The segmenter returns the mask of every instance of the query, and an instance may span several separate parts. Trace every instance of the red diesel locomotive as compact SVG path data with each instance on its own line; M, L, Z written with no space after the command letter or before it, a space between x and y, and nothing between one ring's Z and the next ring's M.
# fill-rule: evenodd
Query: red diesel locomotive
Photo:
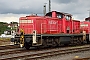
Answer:
M48 13L44 16L42 16L32 15L24 17L20 17L19 22L19 29L18 34L16 34L14 39L10 39L13 41L20 44L20 47L26 47L24 48L28 49L33 46L41 46L45 47L50 46L55 46L53 47L62 45L77 44L81 44L87 42L88 42L86 38L86 33L88 33L84 30L81 30L80 25L80 21L76 20L72 20L72 15L67 13L60 12L54 11Z

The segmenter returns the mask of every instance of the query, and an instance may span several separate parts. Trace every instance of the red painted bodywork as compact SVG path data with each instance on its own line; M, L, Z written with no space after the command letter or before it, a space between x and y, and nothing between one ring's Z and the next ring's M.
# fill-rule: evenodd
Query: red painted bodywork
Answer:
M82 31L86 31L87 35L88 34L90 33L90 22L88 21L84 21L80 23L80 27Z
M78 20L73 20L73 32L76 33L80 33L80 21Z
M35 16L31 15L33 16L20 17L19 22L19 32L21 28L22 29L23 29L25 34L32 34L35 29L37 33L38 34L55 34L66 33L64 34L68 33L71 34L76 33L80 33L80 21L74 20L73 21L70 14L59 12L53 11L48 13L47 12L46 16ZM70 18L68 21L65 16L66 16L66 15L70 17ZM60 15L62 16L59 16Z

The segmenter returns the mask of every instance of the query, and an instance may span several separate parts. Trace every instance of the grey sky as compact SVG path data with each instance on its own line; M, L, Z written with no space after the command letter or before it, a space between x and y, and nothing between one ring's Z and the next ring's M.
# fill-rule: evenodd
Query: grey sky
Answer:
M43 7L44 3L47 3L46 5L47 7L47 11L48 13L48 0L0 0L0 17L3 19L0 19L0 22L2 20L6 17L11 17L11 15L14 17L18 18L17 19L21 16L23 16L23 13L25 15L33 13L41 13L39 14L43 13ZM89 10L90 8L89 9L90 5L90 0L51 0L51 10L54 10L68 13L72 14L75 19L76 19L84 20L85 17L88 17L88 13L89 14L87 10Z

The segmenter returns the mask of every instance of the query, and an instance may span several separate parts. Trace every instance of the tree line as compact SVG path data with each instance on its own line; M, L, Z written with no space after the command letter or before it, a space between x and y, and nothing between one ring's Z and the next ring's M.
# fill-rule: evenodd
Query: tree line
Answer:
M11 28L12 27L7 27L11 24L19 24L16 22L10 22L10 24L9 24L5 22L0 22L0 35L4 33L4 31L9 30L10 32Z

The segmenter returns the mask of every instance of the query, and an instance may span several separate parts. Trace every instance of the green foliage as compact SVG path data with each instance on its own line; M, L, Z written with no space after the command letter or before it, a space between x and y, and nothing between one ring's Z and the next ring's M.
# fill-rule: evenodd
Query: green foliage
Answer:
M3 34L5 32L3 31L10 30L9 26L8 28L8 23L2 22L0 22L0 34Z

